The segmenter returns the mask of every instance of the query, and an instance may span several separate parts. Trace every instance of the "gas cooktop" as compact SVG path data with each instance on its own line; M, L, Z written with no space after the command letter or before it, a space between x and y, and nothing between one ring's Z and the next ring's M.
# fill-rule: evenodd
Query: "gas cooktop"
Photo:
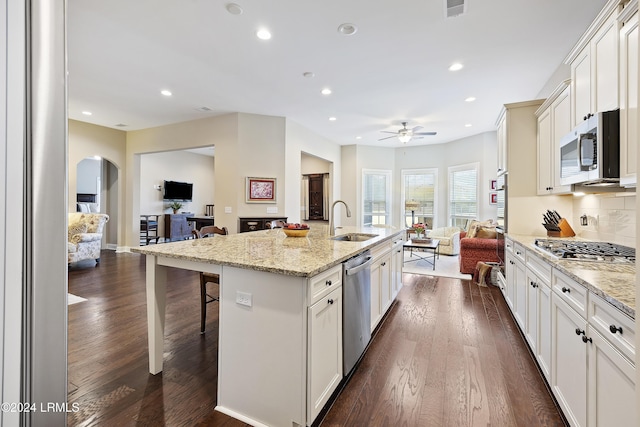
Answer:
M535 247L540 250L550 255L559 259L563 259L585 261L608 262L635 262L635 249L617 244L605 242L591 242L573 241L558 239L542 239L540 238L535 240Z

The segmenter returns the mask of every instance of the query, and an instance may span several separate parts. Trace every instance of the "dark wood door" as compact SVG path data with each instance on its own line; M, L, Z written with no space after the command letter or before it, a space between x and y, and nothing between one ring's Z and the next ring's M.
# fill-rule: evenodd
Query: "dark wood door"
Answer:
M323 220L323 175L309 175L309 220Z

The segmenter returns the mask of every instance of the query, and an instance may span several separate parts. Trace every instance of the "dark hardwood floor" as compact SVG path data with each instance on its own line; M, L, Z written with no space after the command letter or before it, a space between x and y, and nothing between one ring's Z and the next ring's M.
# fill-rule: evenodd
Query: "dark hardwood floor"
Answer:
M565 422L554 404L498 289L494 287L480 287L467 281L405 274L405 285L357 369L322 421L321 426L561 426ZM199 293L197 273L171 269L168 280L164 372L156 376L148 374L144 256L104 251L100 267L88 263L69 269L69 292L89 300L69 306L69 403L78 403L80 411L68 415L68 426L242 426L246 424L214 411L217 391L217 304L208 305L207 334L199 334Z

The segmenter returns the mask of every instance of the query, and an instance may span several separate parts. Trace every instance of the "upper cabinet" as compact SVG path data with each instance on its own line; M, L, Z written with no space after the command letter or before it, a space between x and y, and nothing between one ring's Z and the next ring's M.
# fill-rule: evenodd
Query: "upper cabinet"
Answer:
M504 174L507 170L506 162L507 154L507 133L506 112L504 109L497 121L497 139L498 151L497 172L497 176Z
M537 176L537 195L558 194L570 194L571 186L560 186L560 139L571 130L571 113L570 80L566 80L555 90L536 112L538 120L537 163L538 167Z
M585 117L596 112L612 110L619 107L618 69L619 41L619 22L615 13L617 6L613 3L609 3L609 7L605 7L567 59L571 69L571 101L573 114L571 128L583 121Z
M620 64L620 129L620 184L626 186L636 186L636 165L638 130L638 35L638 14L637 1L635 7L627 6L619 16L620 26L620 52L619 56Z

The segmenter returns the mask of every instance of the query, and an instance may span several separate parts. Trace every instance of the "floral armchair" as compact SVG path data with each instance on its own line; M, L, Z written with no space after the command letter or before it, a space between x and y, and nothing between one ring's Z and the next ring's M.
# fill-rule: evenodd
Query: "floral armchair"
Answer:
M458 255L460 251L460 228L456 227L440 227L432 230L428 233L428 237L439 240L439 253L449 255Z
M96 213L68 213L68 264L88 259L94 259L98 264L100 261L100 253L102 242L102 235L104 226L109 219L109 215Z

